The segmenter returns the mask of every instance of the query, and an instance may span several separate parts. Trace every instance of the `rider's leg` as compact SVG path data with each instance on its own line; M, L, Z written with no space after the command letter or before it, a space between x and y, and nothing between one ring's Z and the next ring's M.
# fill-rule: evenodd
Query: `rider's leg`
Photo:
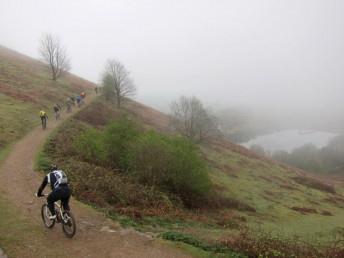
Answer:
M65 210L69 211L70 209L69 204L69 200L71 195L71 191L69 187L61 187L61 192L62 190L61 197L61 202L64 209Z
M59 200L60 200L60 196L58 192L58 191L55 190L53 191L49 194L47 198L47 203L49 204L47 204L52 216L56 215L55 214L54 203Z

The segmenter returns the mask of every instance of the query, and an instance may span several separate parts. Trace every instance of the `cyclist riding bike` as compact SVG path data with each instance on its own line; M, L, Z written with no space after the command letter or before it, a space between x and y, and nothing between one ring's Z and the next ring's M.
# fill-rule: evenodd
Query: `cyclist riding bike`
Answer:
M60 119L60 114L61 106L59 104L55 104L53 108L55 113L55 116L56 120Z
M66 103L67 113L70 113L72 110L72 102L70 98L67 98Z
M44 129L46 128L46 124L47 122L48 116L45 111L41 110L39 115L40 115L41 122L42 124L42 128Z
M42 183L37 192L37 196L39 197L43 196L42 192L47 184L51 184L50 185L52 192L48 195L47 200L47 204L51 214L48 219L54 220L56 217L54 206L54 203L60 200L64 210L68 211L70 210L69 205L69 200L71 195L71 191L68 185L68 181L67 177L63 171L59 170L57 166L52 164L50 167L50 172L44 178Z
M78 106L79 108L82 104L82 97L80 95L76 96L77 107Z

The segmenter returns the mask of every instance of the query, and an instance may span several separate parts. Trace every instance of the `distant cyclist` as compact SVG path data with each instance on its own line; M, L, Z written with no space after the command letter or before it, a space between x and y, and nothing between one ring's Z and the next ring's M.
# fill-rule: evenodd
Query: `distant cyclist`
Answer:
M68 185L68 181L67 177L63 171L58 169L57 165L52 164L49 169L50 171L44 178L42 183L37 192L37 196L40 197L42 196L42 192L48 183L50 185L52 192L47 196L48 207L52 216L48 217L52 220L56 218L56 215L54 207L54 203L60 199L63 206L64 210L70 210L69 205L69 200L71 195L71 191Z
M60 115L61 107L59 104L55 104L53 108L55 113L55 116L56 120L60 119Z
M70 98L67 98L66 103L67 113L70 113L72 110L72 102Z
M82 100L81 96L77 95L79 96L76 96L77 107L78 106L79 108L82 104Z
M46 127L48 116L46 112L42 110L40 112L40 117L42 125L42 128L45 129Z

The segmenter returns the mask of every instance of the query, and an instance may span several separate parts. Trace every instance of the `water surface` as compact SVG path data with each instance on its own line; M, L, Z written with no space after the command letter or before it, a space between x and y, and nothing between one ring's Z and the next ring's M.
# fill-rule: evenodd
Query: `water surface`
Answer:
M331 133L327 132L315 131L288 130L287 130L283 130L285 131L281 131L266 135L260 136L247 142L240 144L248 148L255 144L262 146L266 150L273 152L277 150L284 150L289 152L298 147L300 147L306 144L311 143L320 148L326 146L328 143L336 134Z

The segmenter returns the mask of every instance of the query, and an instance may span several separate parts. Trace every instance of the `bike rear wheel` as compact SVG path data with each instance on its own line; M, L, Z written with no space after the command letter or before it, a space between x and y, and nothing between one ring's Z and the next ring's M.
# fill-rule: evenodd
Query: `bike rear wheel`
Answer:
M69 211L64 211L62 221L62 228L64 233L68 238L72 238L75 235L76 231L76 222L73 214Z
M48 228L52 228L55 224L55 220L52 220L48 217L52 214L51 213L47 205L48 204L43 204L41 210L41 214L44 225Z

